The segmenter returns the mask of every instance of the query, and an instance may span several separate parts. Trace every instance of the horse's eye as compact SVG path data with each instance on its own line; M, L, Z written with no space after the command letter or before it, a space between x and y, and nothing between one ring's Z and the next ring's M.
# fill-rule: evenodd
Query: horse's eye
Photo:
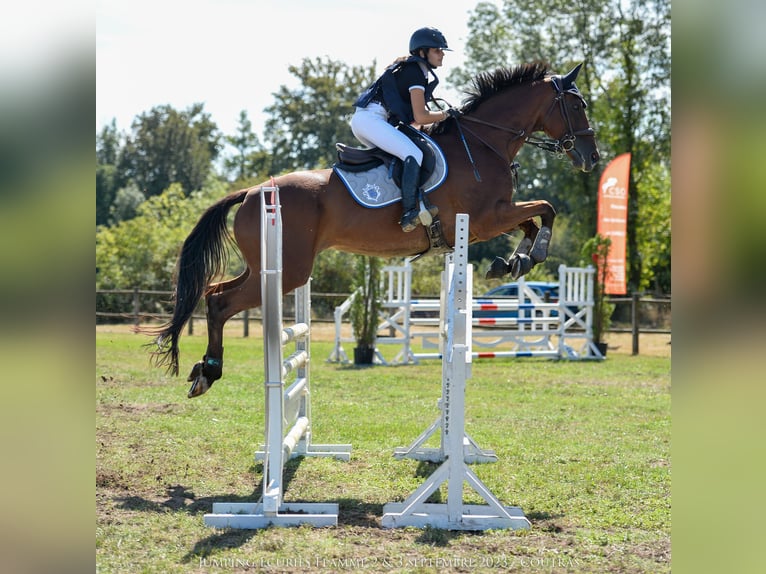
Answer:
M577 103L576 103L572 105L572 109L576 111L579 111L580 107L581 106Z

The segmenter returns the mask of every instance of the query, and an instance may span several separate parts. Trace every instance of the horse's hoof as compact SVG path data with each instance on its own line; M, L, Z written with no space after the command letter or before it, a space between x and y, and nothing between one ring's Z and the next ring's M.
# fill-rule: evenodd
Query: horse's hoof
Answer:
M203 363L198 361L194 366L187 380L188 381L193 382L187 393L187 398L192 398L200 396L209 390L211 386L211 384L203 373Z
M502 257L496 256L492 262L490 266L485 275L485 279L499 279L504 277L509 272L510 268L508 262L504 259Z
M528 256L524 254L514 254L511 259L510 264L510 272L512 279L516 280L520 277L527 274L531 270L534 265L534 261Z
M187 398L192 398L200 396L209 390L210 386L206 377L200 376L193 381L191 386L187 394Z

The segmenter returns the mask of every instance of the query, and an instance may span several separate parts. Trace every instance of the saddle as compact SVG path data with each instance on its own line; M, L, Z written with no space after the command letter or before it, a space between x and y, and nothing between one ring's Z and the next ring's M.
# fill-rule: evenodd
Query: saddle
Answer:
M389 175L400 189L403 163L400 159L377 147L369 148L354 147L343 143L336 143L338 162L332 167L352 173L364 172L374 169L380 165L384 165ZM419 186L423 186L433 174L437 162L434 150L422 133L411 126L401 123L396 127L414 142L423 153L423 158L421 166Z
M398 158L377 147L369 148L354 147L341 143L336 143L338 162L333 165L333 170L344 184L354 199L360 204L369 208L379 208L401 200L401 179L404 163ZM439 187L447 177L446 159L437 144L423 133L406 124L400 124L396 127L410 138L423 152L419 185L424 195ZM429 249L417 256L448 253L452 251L444 238L441 223L437 214L429 226L425 227L429 242Z

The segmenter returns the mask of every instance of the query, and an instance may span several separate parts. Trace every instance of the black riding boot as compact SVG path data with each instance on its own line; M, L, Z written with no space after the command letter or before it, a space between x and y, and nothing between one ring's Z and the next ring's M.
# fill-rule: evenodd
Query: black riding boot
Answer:
M418 218L419 213L418 204L418 189L420 173L420 167L414 157L408 156L403 163L402 179L401 184L403 214L400 222L403 232L410 232L414 230L420 222Z

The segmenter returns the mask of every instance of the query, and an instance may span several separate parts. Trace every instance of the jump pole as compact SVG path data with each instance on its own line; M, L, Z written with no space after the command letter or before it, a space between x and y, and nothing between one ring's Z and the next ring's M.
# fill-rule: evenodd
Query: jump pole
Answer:
M337 526L338 503L285 503L283 499L284 491L284 464L287 459L298 456L315 456L334 457L346 461L350 460L351 444L319 445L311 443L311 415L309 377L310 351L310 288L309 283L295 290L295 325L283 329L282 318L282 221L278 187L261 187L261 281L264 347L265 401L265 442L261 451L256 452L256 459L263 461L263 490L261 500L256 503L213 503L213 514L205 514L205 525L222 528L257 529L273 526L296 526L304 524L315 526ZM295 342L295 352L283 359L283 345ZM293 371L296 380L286 388L285 379ZM266 201L266 195L271 195L271 202Z
M383 509L382 525L386 528L413 526L453 530L528 529L531 525L521 508L504 506L491 492L468 466L466 461L465 406L465 382L471 377L472 266L467 263L469 217L465 213L456 216L455 252L448 256L442 278L442 314L445 318L442 336L444 343L442 354L442 379L441 418L421 435L422 442L440 426L442 433L442 448L445 459L435 472L402 503L387 503ZM486 505L463 504L463 482L468 484L486 501ZM445 482L447 483L447 503L426 503L427 498Z

